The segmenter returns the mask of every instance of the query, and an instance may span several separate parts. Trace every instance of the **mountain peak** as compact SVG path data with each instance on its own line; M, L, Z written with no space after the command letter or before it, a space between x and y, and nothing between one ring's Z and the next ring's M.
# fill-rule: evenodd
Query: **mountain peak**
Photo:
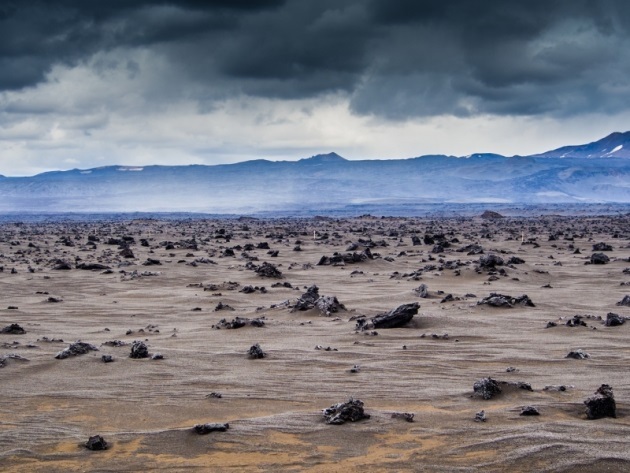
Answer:
M334 152L331 152L327 154L320 154L312 156L308 158L304 158L299 160L299 162L307 164L317 164L345 162L347 161L346 159Z
M630 131L624 132L614 132L599 140L582 145L566 146L537 155L537 156L559 158L630 158Z

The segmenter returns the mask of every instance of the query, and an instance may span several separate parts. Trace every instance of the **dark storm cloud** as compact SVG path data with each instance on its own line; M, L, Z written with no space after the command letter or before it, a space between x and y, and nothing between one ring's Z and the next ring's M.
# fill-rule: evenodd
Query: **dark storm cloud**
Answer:
M172 65L182 78L179 87L193 89L202 103L240 94L274 98L308 98L330 93L348 94L353 112L397 119L448 114L463 116L482 114L568 116L592 111L615 112L629 107L630 42L630 4L623 0L533 0L511 1L428 0L196 1L125 1L93 2L64 0L55 2L31 1L3 2L0 7L0 88L7 90L33 86L43 81L53 65L76 65L100 51L148 48Z

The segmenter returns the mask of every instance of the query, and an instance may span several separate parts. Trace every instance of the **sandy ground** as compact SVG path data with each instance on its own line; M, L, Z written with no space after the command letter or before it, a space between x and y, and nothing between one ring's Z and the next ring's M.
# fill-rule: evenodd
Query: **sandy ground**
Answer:
M502 219L385 219L364 217L344 220L202 220L171 222L149 221L85 223L5 224L0 227L0 328L16 322L28 332L23 335L0 334L0 355L17 354L29 360L7 359L0 371L0 470L21 472L126 471L401 471L628 471L630 467L630 323L607 328L602 321L610 311L630 318L630 307L615 305L630 292L630 271L630 217L605 217ZM409 302L420 302L419 313L405 327L377 330L378 335L355 331L355 316L371 317ZM351 397L361 399L372 418L342 425L326 425L321 410ZM584 402L603 382L613 386L618 417L587 421ZM348 309L325 317L316 309L292 312L291 307L312 283L322 295L335 296ZM353 264L317 266L321 256L341 252L360 239L388 245L371 247L375 259ZM473 382L489 376L498 380L530 382L533 391L509 389L490 401L473 396ZM476 270L480 256L455 251L471 243L481 244L485 254L523 258L524 264L496 267L506 272ZM536 307L495 308L476 303L493 292L531 298ZM100 350L60 361L54 356L76 339L96 345ZM265 317L265 326L218 330L212 325L237 317ZM451 246L433 254L433 244L412 245L411 237L442 234ZM129 358L132 341L145 340L151 353L162 353L164 360ZM283 279L263 278L245 265L253 258L252 264L272 263L283 273ZM202 436L191 432L195 423L229 422L230 430ZM586 265L598 242L610 243L609 264ZM83 445L89 436L101 434L111 446L107 451L88 451ZM120 247L107 241L131 236L132 259L120 256ZM247 350L257 342L268 355L263 359L248 359ZM586 316L587 327L567 327L565 321L577 314ZM77 263L107 264L112 271L76 269ZM567 352L580 348L590 354L589 360L566 359ZM243 251L243 247L265 242L280 254L273 258L265 248ZM539 417L519 416L522 406L538 407ZM391 417L393 412L415 413L414 423ZM265 286L266 292L239 292L246 285ZM430 297L420 299L414 289L425 283ZM57 259L70 263L71 270L54 270ZM101 344L113 339L128 343L117 348ZM475 414L484 409L487 422L474 422ZM160 259L161 265L143 266L147 258ZM459 267L447 270L442 264L459 260ZM102 363L102 354L114 355L114 363ZM543 390L549 386L569 386L565 391ZM447 293L454 295L452 302L440 302ZM215 311L220 302L234 308ZM234 248L234 256L224 256L225 248ZM198 249L186 248L194 237ZM271 287L280 281L293 287ZM149 270L157 275L133 276ZM88 246L88 235L99 241ZM546 329L548 320L559 326Z

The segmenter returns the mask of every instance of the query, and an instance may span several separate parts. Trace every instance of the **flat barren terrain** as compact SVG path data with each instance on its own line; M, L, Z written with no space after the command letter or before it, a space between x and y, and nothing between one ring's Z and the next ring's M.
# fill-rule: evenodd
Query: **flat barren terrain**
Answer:
M630 470L630 322L630 254L630 216L507 218L489 216L457 219L400 218L304 219L148 220L92 222L4 223L0 228L0 331L0 419L0 470L19 472L128 471L362 471L503 471L618 472ZM321 410L352 399L362 401L366 418L341 425L327 423ZM108 443L105 451L90 451L84 444L98 434ZM605 405L602 418L588 419L585 401L592 398L591 406ZM192 427L210 422L223 429L199 436ZM248 354L257 343L264 354L261 359ZM609 390L594 394L604 383L612 387L614 402ZM520 415L528 405L540 415ZM55 357L69 347L71 356Z

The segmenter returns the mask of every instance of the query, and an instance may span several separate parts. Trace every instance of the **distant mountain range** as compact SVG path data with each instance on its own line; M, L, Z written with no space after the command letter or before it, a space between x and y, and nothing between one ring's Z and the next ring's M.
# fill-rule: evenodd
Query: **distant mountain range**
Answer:
M278 161L256 160L227 165L153 166L110 166L91 169L47 172L30 177L0 177L0 212L162 212L254 213L268 211L336 209L352 205L447 203L578 203L613 202L630 203L630 132L612 134L598 141L583 145L567 146L537 155L506 157L495 154L475 154L464 157L432 155L406 159L376 160L347 160L335 153L323 154L296 161Z

